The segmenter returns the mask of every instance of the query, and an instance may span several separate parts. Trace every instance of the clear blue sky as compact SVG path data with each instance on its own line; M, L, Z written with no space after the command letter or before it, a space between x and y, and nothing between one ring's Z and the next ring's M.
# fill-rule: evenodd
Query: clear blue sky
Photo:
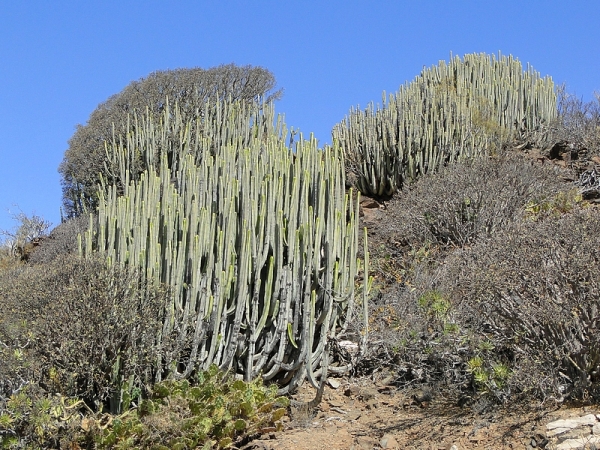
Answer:
M276 109L285 115L288 126L298 128L306 135L313 131L321 143L329 142L331 127L342 119L352 106L365 106L371 101L380 102L382 91L393 92L404 82L412 79L424 68L455 55L478 52L511 54L559 83L566 83L568 90L590 101L595 90L600 92L600 0L530 0L476 1L456 0L432 1L368 0L240 1L220 0L145 1L25 1L1 0L0 5L0 229L10 229L14 224L9 213L18 205L25 214L36 213L58 225L60 219L61 191L58 167L77 123L84 124L95 107L131 82L156 70L189 67L207 68L226 63L260 65L272 71L285 92Z

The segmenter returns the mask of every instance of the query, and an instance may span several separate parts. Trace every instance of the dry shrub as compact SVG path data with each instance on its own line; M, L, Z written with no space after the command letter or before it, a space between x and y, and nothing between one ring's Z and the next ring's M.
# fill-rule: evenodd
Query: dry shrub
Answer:
M402 388L414 385L425 385L443 387L448 394L452 392L459 394L471 388L471 381L466 369L466 362L474 355L475 349L468 330L460 328L456 315L448 298L440 291L432 288L431 279L423 274L424 279L420 280L421 289L398 284L394 289L389 290L372 306L370 314L370 326L371 344L365 360L361 361L361 367L368 371L372 366L377 367L386 366L392 369L395 376L394 383Z
M119 410L124 399L140 393L154 378L160 358L159 334L166 291L141 284L139 277L119 268L108 268L100 258L88 259L60 256L50 263L30 266L23 265L0 273L0 300L4 313L0 321L0 350L7 363L0 365L2 395L7 396L27 383L37 383L47 391L83 398L91 406L98 409L110 405L111 410Z
M460 395L477 393L501 402L520 399L600 401L600 246L600 215L596 209L578 209L561 217L517 221L488 239L481 239L471 247L453 250L439 264L417 263L412 281L385 293L371 308L372 342L379 342L379 346L371 349L371 358L379 364L388 365L396 371L396 383L402 386L418 383L439 386Z
M596 210L576 210L558 219L514 223L508 230L465 250L456 252L447 259L443 269L438 275L440 288L449 294L464 326L481 336L486 336L497 350L502 349L511 360L513 391L545 397L585 400L589 398L600 400L600 262L600 216Z
M376 235L387 236L387 244L374 254L388 254L401 272L400 282L387 287L371 303L371 342L378 343L364 362L366 366L378 364L389 365L397 372L396 383L402 386L413 384L444 385L459 394L478 392L500 401L519 398L600 399L600 332L599 327L600 217L594 208L582 209L579 195L561 181L552 167L534 165L516 156L451 165L436 175L424 177L388 204L388 220L377 225Z
M84 215L79 217L68 220L62 223L52 230L49 235L41 240L39 245L30 253L28 261L35 264L51 262L60 255L77 254L78 250L78 235L88 230L90 221L88 215Z
M507 154L499 158L484 158L449 165L438 173L424 176L412 185L399 192L389 205L390 218L388 222L389 232L397 241L406 242L413 248L419 248L429 243L445 247L460 247L472 244L479 238L492 235L523 215L524 206L532 200L539 201L551 197L564 188L564 184L559 180L555 169L549 166L539 166L514 154Z
M550 135L553 142L561 142L567 144L580 156L590 156L600 154L600 93L595 93L595 99L591 101L586 102L572 94L567 93L564 86L559 89L558 96L558 118L551 127Z

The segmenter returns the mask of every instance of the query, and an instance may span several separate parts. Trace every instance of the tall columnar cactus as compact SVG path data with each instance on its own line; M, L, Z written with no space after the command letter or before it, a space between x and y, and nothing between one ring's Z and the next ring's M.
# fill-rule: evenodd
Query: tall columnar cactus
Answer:
M240 120L238 106L229 104L221 111L220 134L228 137L219 142L209 135L190 140L186 137L189 127L177 121L177 109L166 111L161 125L146 121L130 135L127 142L108 148L123 184L106 186L101 192L98 214L82 241L82 253L103 252L109 261L139 268L147 278L171 286L173 294L165 309L166 313L162 336L178 332L182 340L192 338L188 361L171 361L171 377L187 377L195 368L206 369L213 363L241 374L248 380L261 375L267 380L278 379L286 389L293 389L307 377L314 383L324 357L327 339L345 334L350 318L362 313L366 332L366 287L361 296L356 292L355 279L362 263L357 259L358 231L358 207L352 193L346 194L342 154L337 146L318 149L315 140L298 142L294 152L284 144L284 126L280 120L274 125L272 109L257 110L250 120ZM149 164L157 170L142 173L138 180L129 180L128 168L136 156L141 157L160 156L160 162ZM174 170L172 153L163 150L177 145L180 157Z
M553 82L549 77L543 78L529 66L524 72L520 62L512 57L470 54L461 59L457 57L425 70L410 83L405 84L388 98L383 93L383 106L375 108L372 104L364 111L353 109L345 119L333 128L333 137L342 147L346 156L347 168L353 175L355 185L362 193L381 196L392 195L407 180L412 179L449 161L486 154L519 134L535 132L556 117L556 96Z

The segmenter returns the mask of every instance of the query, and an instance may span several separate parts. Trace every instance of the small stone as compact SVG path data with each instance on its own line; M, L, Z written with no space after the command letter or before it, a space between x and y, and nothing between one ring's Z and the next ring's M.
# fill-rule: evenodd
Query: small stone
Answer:
M367 197L363 197L360 202L360 206L363 208L379 208L380 204L375 200Z
M412 397L414 401L418 403L419 404L426 402L430 402L432 399L432 393L430 389L423 389L415 392Z
M357 439L357 444L358 448L367 450L371 450L375 447L376 443L376 440L372 438L366 436L362 436Z
M337 389L339 388L341 384L338 380L334 379L327 379L328 383L333 389Z
M357 386L352 385L354 386L349 386L345 389L344 394L346 396L350 397L358 395L360 392L360 388Z
M387 434L383 436L379 442L380 446L385 449L390 449L399 448L399 445L395 438L391 435Z
M338 343L339 346L347 351L352 354L358 353L359 349L359 345L356 343L352 341L347 340L343 340Z
M396 377L393 374L382 379L378 384L381 386L388 386L393 383Z
M592 433L595 435L596 435L600 436L600 423L597 423L593 425L592 429Z
M548 440L545 435L540 433L536 433L532 440L534 440L536 444L534 447L541 448L545 448L549 441Z
M558 428L554 428L550 430L546 433L548 437L551 437L560 435L572 430L572 428L566 427L562 427Z
M372 400L378 397L379 393L376 389L368 388L364 388L359 390L359 395L363 400L367 401Z
M325 430L328 434L332 435L337 433L337 427L335 424L335 422L333 422L332 425L325 427Z
M352 411L348 413L347 418L348 421L354 421L359 419L362 415L363 414L359 411Z

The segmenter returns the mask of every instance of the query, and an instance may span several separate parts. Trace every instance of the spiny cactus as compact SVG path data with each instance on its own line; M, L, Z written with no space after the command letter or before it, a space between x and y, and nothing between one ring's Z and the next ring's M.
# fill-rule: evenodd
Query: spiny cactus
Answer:
M426 69L410 83L403 84L398 92L387 97L384 92L382 106L375 108L372 103L364 112L353 108L345 120L333 128L333 137L342 147L346 155L347 169L354 175L356 188L367 195L391 196L404 182L450 161L477 156L498 150L501 145L516 136L538 131L556 117L556 95L553 82L549 77L543 78L529 66L524 72L520 62L511 56L489 56L485 54L469 54L462 59L455 57L448 63L441 61L438 66Z
M274 124L273 109L267 107L242 120L238 104L227 104L220 112L219 132L188 139L189 125L178 121L177 109L166 111L161 125L142 117L127 141L108 148L123 184L106 185L101 191L97 217L91 217L90 229L81 240L81 253L103 252L111 263L124 264L141 269L147 278L171 286L173 294L165 309L163 336L178 332L182 342L189 338L191 342L187 361L167 361L170 377L185 378L198 369L205 370L212 364L242 374L247 381L261 375L267 380L279 380L284 392L297 386L308 377L315 386L328 339L343 335L361 303L366 331L366 286L358 299L354 281L362 263L356 258L358 240L358 201L352 192L346 194L342 154L337 146L318 149L315 140L301 140L293 151L284 144L285 126L280 119ZM129 169L139 157L147 158L154 171L143 172L137 180L130 179ZM174 147L181 156L173 159Z

